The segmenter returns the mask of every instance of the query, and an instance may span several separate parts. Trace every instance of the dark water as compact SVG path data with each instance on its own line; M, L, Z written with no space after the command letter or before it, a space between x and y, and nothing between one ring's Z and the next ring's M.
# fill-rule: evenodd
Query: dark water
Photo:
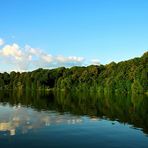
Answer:
M13 148L46 147L69 147L67 148L75 147L79 147L116 148L148 148L148 98L145 96L140 96L134 95L130 96L116 96L110 95L104 96L100 96L96 94L91 94L83 93L79 94L71 93L48 93L34 92L30 93L14 92L0 92L0 148Z

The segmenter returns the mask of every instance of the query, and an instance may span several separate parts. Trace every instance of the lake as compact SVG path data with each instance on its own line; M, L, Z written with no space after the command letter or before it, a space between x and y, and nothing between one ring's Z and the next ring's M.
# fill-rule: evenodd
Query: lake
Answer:
M49 93L41 92L9 92L2 91L4 92L0 92L0 148L12 148L49 147L71 147L81 147L120 148L148 148L148 97L141 95L127 95L129 96L121 95L99 95L95 93L53 92L47 92Z

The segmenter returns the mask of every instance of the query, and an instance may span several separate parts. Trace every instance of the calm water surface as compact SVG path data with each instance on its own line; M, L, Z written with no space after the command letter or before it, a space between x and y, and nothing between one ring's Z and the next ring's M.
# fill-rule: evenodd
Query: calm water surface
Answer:
M46 94L44 93L31 93L9 92L1 92L0 95L0 148L12 148L35 147L99 147L103 148L107 147L110 148L114 147L141 148L148 148L148 98L144 96L127 96L129 97L121 96L100 96L92 94L85 94L53 93Z

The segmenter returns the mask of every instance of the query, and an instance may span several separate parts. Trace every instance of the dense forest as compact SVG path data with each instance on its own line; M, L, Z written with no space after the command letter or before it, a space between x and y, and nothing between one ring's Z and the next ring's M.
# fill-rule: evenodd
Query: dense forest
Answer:
M118 63L112 62L106 65L92 65L85 67L80 67L76 66L71 68L62 67L54 69L44 69L40 68L31 72L21 72L23 73L13 71L10 73L5 72L0 74L0 90L22 90L26 91L35 90L60 90L65 91L69 90L74 91L95 91L101 93L147 93L148 95L148 52L145 52L141 58L135 58L127 61L123 61Z

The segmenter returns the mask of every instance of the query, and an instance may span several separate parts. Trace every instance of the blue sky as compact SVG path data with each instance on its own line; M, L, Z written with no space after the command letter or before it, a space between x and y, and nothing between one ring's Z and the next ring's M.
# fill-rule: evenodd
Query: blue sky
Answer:
M47 67L69 66L97 63L98 61L102 64L106 64L112 61L116 61L116 62L140 56L148 49L148 0L0 0L0 65L1 71L17 69L18 70L27 70L40 67ZM4 44L1 44L3 40ZM25 61L25 65L23 65Z

